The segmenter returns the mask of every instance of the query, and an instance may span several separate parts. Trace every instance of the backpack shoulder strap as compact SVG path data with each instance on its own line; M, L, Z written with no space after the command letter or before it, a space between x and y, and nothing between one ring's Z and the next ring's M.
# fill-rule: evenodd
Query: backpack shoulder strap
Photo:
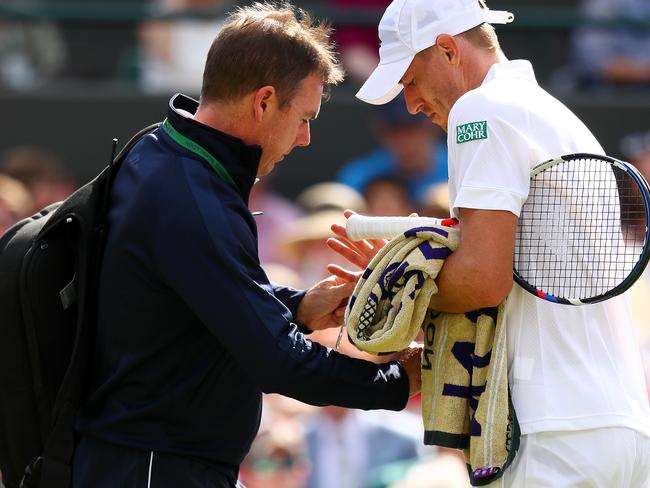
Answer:
M100 200L96 209L95 221L81 230L77 238L75 250L78 254L74 284L77 297L77 324L71 358L60 386L53 412L54 417L51 432L45 443L43 455L32 465L31 475L40 480L35 484L24 479L20 485L53 488L68 488L71 484L71 464L75 445L74 420L85 390L94 338L93 329L97 280L105 236L104 231L107 209L103 201L103 195L109 192L117 172L131 149L145 136L159 127L161 123L156 123L141 130L130 139L113 160L90 185L100 186L101 191L97 196ZM58 220L67 218L74 206L83 206L87 200L81 199L71 208L63 208Z

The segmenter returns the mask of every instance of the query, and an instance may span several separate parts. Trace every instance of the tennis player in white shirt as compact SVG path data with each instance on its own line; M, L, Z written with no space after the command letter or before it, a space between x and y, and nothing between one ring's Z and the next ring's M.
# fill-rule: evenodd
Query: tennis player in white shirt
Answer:
M538 85L530 62L523 60L509 61L502 52L492 25L512 22L512 13L489 10L482 0L394 0L378 25L381 42L379 65L356 96L371 104L385 104L403 90L409 113L423 113L448 133L449 165L449 192L452 215L461 221L461 246L448 258L437 280L439 290L430 307L443 312L465 312L499 304L507 297L505 319L507 323L509 384L522 435L519 452L503 476L489 486L499 487L588 487L609 488L650 486L650 412L641 361L625 296L597 304L574 307L542 301L512 283L512 268L516 225L521 208L528 195L530 170L538 163L565 154L584 152L604 154L603 149L588 129L572 112ZM365 266L376 249L341 238L330 245L357 265Z

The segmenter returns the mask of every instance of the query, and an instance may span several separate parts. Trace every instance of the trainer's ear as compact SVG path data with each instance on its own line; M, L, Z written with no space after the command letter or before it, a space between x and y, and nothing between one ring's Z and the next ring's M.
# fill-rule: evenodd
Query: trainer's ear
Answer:
M438 36L436 42L435 47L438 53L442 55L446 62L453 65L457 65L460 60L459 45L456 38L450 35L446 34L442 34Z
M274 109L278 104L276 89L272 86L268 85L260 88L254 93L253 102L254 117L257 122L261 122L264 116L268 114L270 110Z

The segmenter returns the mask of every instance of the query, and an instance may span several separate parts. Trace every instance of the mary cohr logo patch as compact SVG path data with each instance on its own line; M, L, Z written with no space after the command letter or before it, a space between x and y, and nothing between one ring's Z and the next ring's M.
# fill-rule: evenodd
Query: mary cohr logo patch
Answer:
M483 139L487 139L488 133L487 121L479 121L456 126L456 141L458 144Z

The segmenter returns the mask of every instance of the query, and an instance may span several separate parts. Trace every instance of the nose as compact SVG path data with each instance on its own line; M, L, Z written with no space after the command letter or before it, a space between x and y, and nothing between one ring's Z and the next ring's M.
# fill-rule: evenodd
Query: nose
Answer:
M421 100L414 92L409 86L404 88L404 96L405 102L407 109L410 114L415 115L420 111L423 105Z
M310 145L310 126L309 122L305 122L307 123L302 124L300 128L296 137L295 146L299 146L304 147Z

